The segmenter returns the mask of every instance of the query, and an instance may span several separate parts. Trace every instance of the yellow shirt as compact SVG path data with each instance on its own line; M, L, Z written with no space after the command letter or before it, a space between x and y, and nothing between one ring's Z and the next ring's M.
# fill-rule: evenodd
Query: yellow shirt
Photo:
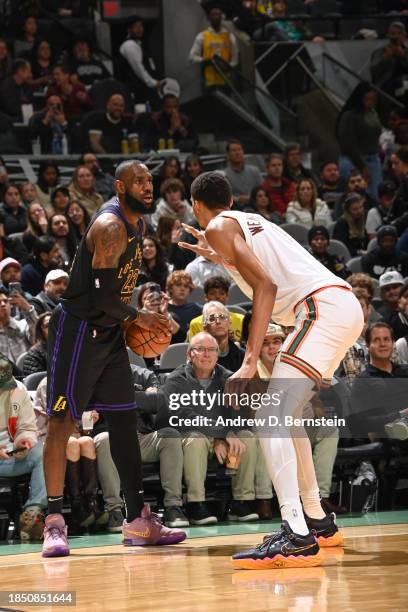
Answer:
M210 60L216 55L220 56L228 65L231 61L232 49L230 35L228 31L215 32L211 29L208 29L203 32L203 44L202 55L205 60ZM224 85L225 81L211 65L204 68L204 75L206 86Z
M242 332L242 326L244 315L238 313L230 312L230 329L233 331L234 341L240 341ZM191 320L187 338L188 338L189 342L193 336L200 332L204 331L203 324L203 316L201 315Z

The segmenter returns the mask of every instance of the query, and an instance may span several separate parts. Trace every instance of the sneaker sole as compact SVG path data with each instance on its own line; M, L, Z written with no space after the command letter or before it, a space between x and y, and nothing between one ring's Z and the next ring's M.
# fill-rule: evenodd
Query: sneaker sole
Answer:
M317 541L320 547L328 547L343 546L344 542L344 540L343 535L339 532L337 532L331 536L327 537L319 536L321 537L316 538Z
M228 514L228 520L242 522L259 520L259 515L255 513L253 513L243 516Z
M175 534L171 536L162 537L157 541L152 541L148 539L144 540L128 539L124 539L122 543L125 546L159 546L176 544L186 540L187 534L183 532L179 534Z
M235 569L248 569L253 570L276 569L304 568L313 567L321 565L324 559L324 556L320 550L315 555L303 556L297 556L291 555L287 557L279 554L272 558L258 559L231 559L232 567Z
M164 523L166 527L171 528L180 528L189 527L190 525L191 524L187 521L167 522L165 521Z
M66 547L57 547L42 552L42 557L47 558L54 557L58 557L69 556L70 554L70 549Z
M217 524L219 520L215 517L208 517L204 519L194 520L196 519L190 519L190 524L193 525L197 526L208 525Z

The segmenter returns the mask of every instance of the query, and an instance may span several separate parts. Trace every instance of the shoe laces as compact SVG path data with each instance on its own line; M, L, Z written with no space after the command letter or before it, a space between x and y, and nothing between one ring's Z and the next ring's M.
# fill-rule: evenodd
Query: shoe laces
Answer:
M57 539L63 535L63 528L56 526L51 526L49 527L45 527L44 534L44 536L46 531L53 539Z
M292 539L293 534L287 529L286 525L281 525L281 528L276 532L271 534L265 538L263 542L256 546L256 550L263 551L268 550L274 544L286 538Z

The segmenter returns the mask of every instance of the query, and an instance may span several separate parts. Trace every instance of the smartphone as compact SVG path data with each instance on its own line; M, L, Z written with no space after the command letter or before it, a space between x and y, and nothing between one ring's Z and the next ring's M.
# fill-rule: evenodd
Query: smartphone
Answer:
M12 451L7 451L7 453L10 457L11 456L18 453L29 449L25 448L27 447L18 447L11 450Z
M9 285L9 292L17 291L18 293L23 294L22 290L22 286L20 282L10 282Z
M161 288L159 284L153 284L150 289L150 293L157 293L159 297L161 294Z

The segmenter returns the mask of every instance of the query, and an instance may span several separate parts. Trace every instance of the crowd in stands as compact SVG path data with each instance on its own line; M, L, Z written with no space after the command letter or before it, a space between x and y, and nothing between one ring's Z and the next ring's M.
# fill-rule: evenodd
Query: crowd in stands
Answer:
M135 116L127 107L126 91L114 90L107 96L103 108L96 108L91 89L110 74L85 39L76 41L69 59L37 35L36 18L27 16L12 49L5 39L0 39L0 109L14 121L22 121L24 106L33 102L35 92L45 90L44 108L30 118L30 135L53 160L41 162L36 182L10 179L6 161L0 158L0 478L30 474L30 493L19 519L20 538L38 539L46 500L41 448L46 425L47 334L50 317L66 289L73 257L92 217L115 192L113 175L102 168L97 155L122 152L124 134L135 150L157 148L162 140L191 153L199 142L191 121L179 108L179 91L166 92L164 84L148 70L142 42L144 30L141 19L131 21L127 38L119 48L123 71L133 75L127 82L135 95L134 102L151 102L155 112ZM227 143L225 164L220 169L231 183L234 209L261 215L290 233L334 274L350 282L364 312L365 326L359 341L345 354L335 378L360 405L365 378L374 378L385 395L387 378L408 378L408 162L407 117L404 112L377 106L376 93L364 82L350 96L336 122L341 158L326 160L315 172L303 164L300 144L290 142L283 153L270 152L263 166L249 164L241 140L234 138ZM185 360L170 372L161 372L159 360L146 359L146 367L132 365L135 393L140 410L139 437L143 462L159 462L165 523L175 527L214 524L218 519L206 501L206 475L210 460L224 465L230 454L240 457L239 465L231 468L232 498L228 511L228 521L249 521L272 518L272 488L257 440L251 431L226 431L219 437L178 430L170 425L169 398L173 393L222 392L226 379L241 366L251 318L251 303L241 298L238 305L229 297L234 288L226 269L177 245L192 240L181 224L197 226L192 211L190 189L193 179L205 170L201 158L194 152L181 163L178 155L167 157L154 177L155 213L145 218L148 230L142 244L142 264L137 283L137 303L141 307L170 314L173 344L188 343ZM123 519L119 477L110 454L108 431L102 415L94 410L87 421L79 424L67 447L66 497L71 506L71 530L80 533L93 526L104 526L111 532L120 531ZM251 34L270 25L289 41L313 37L285 20L286 1L243 2L236 25ZM233 36L223 25L220 6L208 9L210 27L196 37L190 55L191 62L205 62L204 77L206 86L219 85L218 75L209 65L211 42L215 37L223 40L222 59L232 67L239 61ZM373 77L390 93L405 69L405 25L398 22L389 28L389 44L372 56ZM307 432L312 443L320 493L327 510L345 511L329 498L340 432L335 426L328 436L312 426ZM271 376L274 360L290 330L270 322L259 358L258 375L261 380ZM361 439L384 439L387 424L399 415L396 403L378 420L378 411L357 420ZM82 153L68 183L61 184L57 155L77 137L78 119L82 130ZM47 3L48 11L61 17L81 17L80 3ZM206 413L206 406L185 406L183 416L192 417ZM34 390L26 390L27 376L43 373ZM318 396L307 407L308 414L320 414ZM103 507L97 499L98 482L102 489ZM193 297L196 290L203 295L197 303ZM10 445L19 451L10 458ZM304 2L306 11L314 3ZM219 406L227 414L229 407Z

